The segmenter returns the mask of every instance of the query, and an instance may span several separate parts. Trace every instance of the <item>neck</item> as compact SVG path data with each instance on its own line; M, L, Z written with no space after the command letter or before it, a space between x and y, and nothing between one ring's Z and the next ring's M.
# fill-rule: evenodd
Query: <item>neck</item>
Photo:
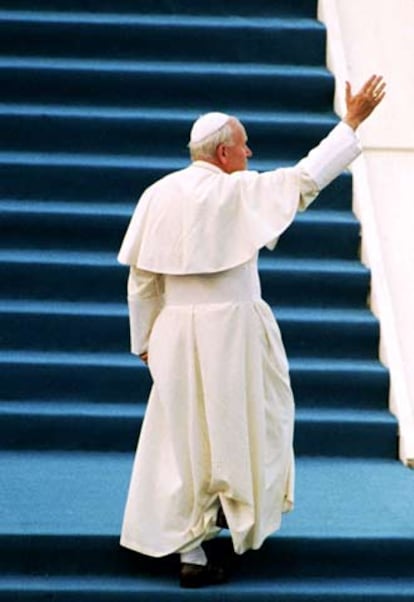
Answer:
M218 168L222 171L226 173L227 173L225 168L224 168L222 163L218 160L214 158L208 157L200 157L200 156L196 158L198 159L194 159L195 161L199 160L205 162L214 166Z

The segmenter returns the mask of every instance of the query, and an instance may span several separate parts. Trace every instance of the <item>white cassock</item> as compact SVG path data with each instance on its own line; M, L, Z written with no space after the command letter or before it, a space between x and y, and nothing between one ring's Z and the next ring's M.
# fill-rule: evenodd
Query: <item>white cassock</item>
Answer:
M288 364L279 329L269 306L262 300L257 265L258 250L265 246L273 249L281 233L290 225L297 211L305 209L323 187L336 177L360 152L357 138L351 128L342 122L305 158L293 168L260 173L248 171L227 174L209 163L199 161L154 183L142 196L127 231L118 260L131 266L128 287L132 353L149 352L149 365L153 383L135 459L123 523L121 545L139 552L156 557L189 550L217 534L216 519L219 503L224 509L236 553L259 548L266 537L279 528L282 513L292 508L294 479L293 445L294 403L290 385Z

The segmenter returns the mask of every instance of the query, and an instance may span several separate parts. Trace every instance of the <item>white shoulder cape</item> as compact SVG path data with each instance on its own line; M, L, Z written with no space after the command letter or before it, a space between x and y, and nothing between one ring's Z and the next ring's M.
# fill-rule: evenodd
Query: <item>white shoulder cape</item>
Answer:
M361 151L357 136L347 124L340 122L311 152L294 167L261 173L250 171L241 171L229 175L207 162L196 161L187 168L164 177L146 190L140 199L125 236L118 258L120 262L156 273L181 274L210 273L229 269L247 261L264 245L273 250L278 238L293 220L298 209L304 209Z
M298 209L301 195L300 184L300 172L294 168L281 169L260 174L252 171L241 171L229 175L207 162L197 161L186 168L168 175L149 187L140 199L124 238L118 258L121 263L137 267L151 272L177 275L215 272L229 269L247 261L263 246L274 247L280 234L290 225Z

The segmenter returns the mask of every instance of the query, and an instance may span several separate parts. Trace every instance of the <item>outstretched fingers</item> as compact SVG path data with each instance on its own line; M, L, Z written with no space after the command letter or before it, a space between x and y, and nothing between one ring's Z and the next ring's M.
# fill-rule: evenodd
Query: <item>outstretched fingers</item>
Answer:
M360 93L367 98L368 98L377 105L382 100L385 95L385 89L386 85L384 81L382 76L372 75L362 87Z
M372 75L363 85L357 93L353 94L350 83L346 81L346 91L345 89L347 112L344 121L354 129L358 127L372 112L383 99L385 95L385 89L386 85L382 76Z

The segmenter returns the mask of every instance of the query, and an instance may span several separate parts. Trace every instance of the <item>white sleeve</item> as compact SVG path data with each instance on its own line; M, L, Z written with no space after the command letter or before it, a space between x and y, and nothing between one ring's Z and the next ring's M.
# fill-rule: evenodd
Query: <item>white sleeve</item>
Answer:
M340 122L315 148L311 150L307 156L299 162L296 166L300 173L301 183L301 198L300 209L303 210L312 202L319 192L335 179L360 153L361 149L358 138L353 129L344 122Z
M148 350L148 342L151 331L156 318L161 310L163 305L163 276L155 273L139 269L131 266L128 281L128 301L130 330L131 352L137 355L140 355Z

